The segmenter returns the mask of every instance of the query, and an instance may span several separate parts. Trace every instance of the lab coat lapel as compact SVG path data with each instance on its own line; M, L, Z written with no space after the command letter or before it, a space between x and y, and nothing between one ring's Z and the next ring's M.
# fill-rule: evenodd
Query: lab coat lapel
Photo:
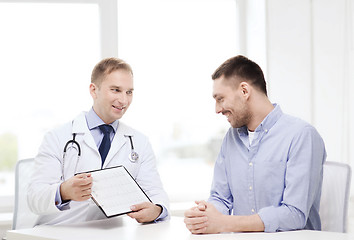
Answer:
M92 135L88 128L85 115L85 112L84 112L74 119L73 123L73 127L72 132L75 133L79 136L81 135L84 143L94 150L98 152L98 150Z
M123 123L121 122L120 121L116 132L111 144L111 147L109 151L105 161L103 167L106 167L109 163L123 146L125 145L127 140L125 136L126 135L132 135L132 132L130 128Z

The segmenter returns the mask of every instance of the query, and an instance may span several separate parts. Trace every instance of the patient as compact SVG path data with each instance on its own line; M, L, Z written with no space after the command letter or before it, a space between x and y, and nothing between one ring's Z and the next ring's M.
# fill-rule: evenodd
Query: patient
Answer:
M225 116L231 126L224 139L215 166L210 196L208 201L196 201L196 205L185 212L185 223L190 232L195 234L229 232L260 231L271 232L304 229L321 230L321 224L319 214L319 208L323 175L322 170L326 155L325 146L321 137L314 127L300 119L284 114L278 104L270 102L267 96L266 83L261 68L254 62L243 56L236 56L225 61L212 75L213 83L213 96L215 100L215 111Z

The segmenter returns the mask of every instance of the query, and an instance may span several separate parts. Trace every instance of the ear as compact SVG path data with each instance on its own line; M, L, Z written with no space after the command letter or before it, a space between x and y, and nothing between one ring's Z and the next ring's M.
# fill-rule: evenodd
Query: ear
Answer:
M91 83L89 87L90 93L90 94L94 100L95 98L96 100L97 96L96 90L99 88L93 83Z
M250 95L251 91L251 89L250 85L246 82L241 82L240 85L239 89L241 90L242 94L242 96L246 99L248 99Z

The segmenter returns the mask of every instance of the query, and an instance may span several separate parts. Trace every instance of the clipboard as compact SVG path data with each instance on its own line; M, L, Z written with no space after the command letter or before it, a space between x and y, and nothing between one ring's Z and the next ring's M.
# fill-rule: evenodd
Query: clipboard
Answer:
M121 165L119 166L96 170L85 172L87 173L91 173L93 180L91 198L101 210L107 218L109 218L125 214L132 212L130 206L144 202L152 202L147 195L135 180L124 166Z

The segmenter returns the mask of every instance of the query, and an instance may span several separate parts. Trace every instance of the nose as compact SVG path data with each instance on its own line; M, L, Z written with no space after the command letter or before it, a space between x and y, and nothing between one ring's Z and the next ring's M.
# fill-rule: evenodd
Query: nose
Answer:
M120 103L121 104L124 106L126 106L128 103L128 97L126 93L122 93L122 95L121 93L118 99L118 100Z
M223 110L222 106L219 105L221 104L216 103L215 106L215 110L216 114L218 114L222 112Z

